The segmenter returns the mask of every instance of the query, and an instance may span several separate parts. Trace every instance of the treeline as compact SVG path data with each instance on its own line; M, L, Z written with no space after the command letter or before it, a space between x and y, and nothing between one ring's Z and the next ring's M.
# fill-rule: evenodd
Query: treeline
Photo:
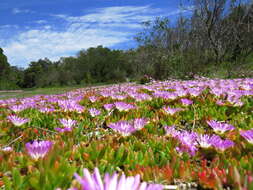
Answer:
M229 78L238 77L253 77L253 8L252 1L228 0L192 0L192 5L188 11L192 11L191 16L185 16L180 15L175 23L171 23L167 17L159 17L151 21L143 23L144 28L142 32L137 34L135 38L140 45L136 48L125 51L119 50L112 50L108 48L100 46L80 51L75 57L66 57L62 58L58 61L53 62L46 58L35 61L30 63L28 68L24 69L10 66L1 48L0 51L0 89L24 88L54 86L85 84L112 82L118 82L130 80L139 80L145 75L158 79L178 78L185 79L190 79L197 75L201 75L209 77Z
M134 77L135 73L127 57L128 53L121 50L113 50L100 46L80 51L75 57L64 57L57 61L53 62L46 58L31 62L27 69L20 69L16 67L12 67L8 64L6 56L4 56L2 52L1 56L4 58L1 62L1 71L2 71L0 80L2 85L2 89L13 88L27 88L38 87L59 86L74 85L100 83L109 83L122 82Z
M98 47L80 51L77 56L73 57L69 57L61 58L59 61L53 62L48 59L42 59L36 62L31 62L28 68L24 72L24 76L23 87L28 88L36 86L37 87L53 86L64 85L68 85L85 84L98 83L111 82L124 81L126 77L131 75L133 73L127 68L129 68L127 60L123 51L117 50L110 50L109 48L105 48L99 45Z
M192 0L192 5L189 9L193 9L193 14L189 17L180 16L174 25L171 24L168 18L158 18L154 21L144 23L146 28L136 38L142 46L138 50L143 52L139 55L143 57L141 61L150 74L156 78L177 77L181 78L192 77L195 75L204 75L212 77L226 77L224 78L253 76L253 7L252 0L248 1L232 0Z

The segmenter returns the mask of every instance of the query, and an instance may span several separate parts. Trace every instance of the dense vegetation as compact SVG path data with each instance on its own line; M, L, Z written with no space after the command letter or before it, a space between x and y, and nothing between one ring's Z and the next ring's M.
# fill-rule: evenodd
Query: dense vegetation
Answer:
M153 21L143 23L144 27L142 32L136 35L136 40L140 43L137 48L124 51L120 50L113 50L100 46L79 51L75 57L63 57L59 61L53 62L46 58L31 62L28 68L24 69L10 66L4 53L1 48L0 55L0 89L29 88L34 87L61 86L77 84L88 84L104 82L113 82L139 79L144 75L150 76L156 79L179 78L192 78L196 75L202 75L210 77L228 78L241 77L253 77L253 6L251 1L229 0L192 0L191 3L194 8L191 15L186 17L179 16L176 23L171 23L168 18L164 17L157 18Z
M0 189L11 190L64 190L72 187L71 190L141 190L184 189L249 190L253 189L253 159L252 155L253 147L253 79L211 80L202 80L172 81L157 82L146 85L123 84L89 91L82 89L56 95L38 95L30 98L0 100ZM112 173L117 172L121 177L117 179L116 175L108 179L106 174L103 181L104 187L98 180L98 170L103 177L106 172ZM158 185L145 188L139 186L139 180ZM130 176L136 176L137 185L131 185L134 179ZM96 173L91 178L89 171L93 173L94 169ZM123 180L124 174L130 178ZM167 185L173 185L170 189Z

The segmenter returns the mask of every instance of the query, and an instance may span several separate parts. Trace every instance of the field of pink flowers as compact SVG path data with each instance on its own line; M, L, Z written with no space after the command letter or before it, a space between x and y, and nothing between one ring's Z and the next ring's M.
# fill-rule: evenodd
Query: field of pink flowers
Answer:
M253 79L235 79L231 80L211 79L200 79L189 81L159 81L144 85L129 84L119 85L88 91L81 89L58 95L39 95L27 98L0 100L0 189L13 190L80 190L151 190L174 189L238 189L242 190L253 189Z

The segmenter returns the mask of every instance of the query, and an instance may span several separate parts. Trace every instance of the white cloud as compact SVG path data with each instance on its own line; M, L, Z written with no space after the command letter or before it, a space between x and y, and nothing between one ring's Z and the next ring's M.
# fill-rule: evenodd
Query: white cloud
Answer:
M8 57L9 61L12 65L23 66L27 66L29 62L38 60L38 59L46 57L52 60L60 59L60 57L74 55L80 50L101 45L109 47L132 40L132 37L141 26L140 22L152 19L156 13L160 11L159 9L153 9L148 6L141 6L137 7L131 6L125 6L121 7L110 7L97 9L92 13L85 14L80 16L56 15L51 15L56 19L57 25L44 22L44 20L38 20L37 23L41 23L40 29L31 28L26 31L21 32L17 35L12 37L4 43L3 49Z
M0 25L0 29L4 29L13 28L18 28L18 25Z
M171 16L181 14L190 12L194 11L195 7L193 6L185 6L187 7L182 7L173 11L169 12L167 16Z
M82 49L96 46L102 44L106 46L110 46L128 40L126 36L123 32L116 32L103 30L99 30L89 29L90 30L72 32L66 31L62 32L58 32L49 30L31 30L21 34L18 38L7 46L3 48L6 54L9 58L9 62L18 64L20 59L25 60L28 62L39 59L39 58L48 57L48 58L65 56L78 51Z
M48 22L45 20L36 20L38 21L34 21L34 23L40 24L44 24Z
M17 14L26 13L33 13L35 12L28 9L25 9L13 8L12 11L13 14Z
M112 23L112 25L116 25L127 26L125 27L132 26L129 24L134 24L132 27L144 21L152 19L155 13L156 13L162 10L156 8L156 9L152 8L149 6L140 6L136 7L132 6L125 6L121 7L112 7L102 8L96 9L95 13L92 13L80 16L71 16L60 14L56 15L52 15L52 16L63 19L72 24L78 24L76 23L87 24L95 24L106 25L110 27Z

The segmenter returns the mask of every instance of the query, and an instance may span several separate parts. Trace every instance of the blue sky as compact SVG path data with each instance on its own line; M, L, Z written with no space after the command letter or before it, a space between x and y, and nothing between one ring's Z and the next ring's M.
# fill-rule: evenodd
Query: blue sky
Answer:
M10 64L21 67L27 67L30 62L46 57L51 60L55 61L64 56L74 56L79 50L100 45L116 49L127 49L137 47L133 38L138 32L142 30L141 22L151 20L158 16L167 16L172 20L176 18L180 13L185 14L186 12L180 8L180 1L172 0L79 0L0 0L0 46L4 51L8 58Z

